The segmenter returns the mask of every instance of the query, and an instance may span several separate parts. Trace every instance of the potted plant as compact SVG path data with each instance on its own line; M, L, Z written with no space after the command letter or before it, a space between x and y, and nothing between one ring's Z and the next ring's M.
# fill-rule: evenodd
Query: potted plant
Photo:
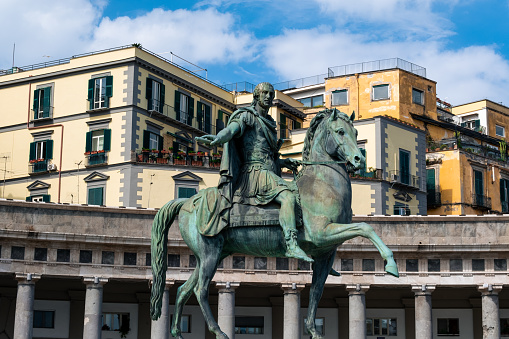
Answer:
M142 148L142 153L148 153L150 150L147 148Z

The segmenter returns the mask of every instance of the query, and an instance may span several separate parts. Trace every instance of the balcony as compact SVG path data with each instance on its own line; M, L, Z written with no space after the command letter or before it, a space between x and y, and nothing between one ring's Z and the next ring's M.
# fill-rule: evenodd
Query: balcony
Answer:
M397 184L409 187L410 188L416 189L420 189L421 187L421 182L420 177L416 176L396 170L392 170L394 171L389 171L389 176L388 178L391 183Z
M49 162L47 159L39 159L35 160L31 160L29 164L29 173L32 174L43 173L48 172L48 168Z
M481 194L473 194L472 197L472 206L476 208L485 209L491 209L492 207L491 198Z
M441 192L437 191L428 191L427 196L427 204L428 208L434 208L439 207L442 205L441 200ZM439 190L438 187L437 190Z
M197 153L192 153L186 154L185 152L171 153L167 151L146 150L136 153L136 162L140 163L165 165L174 166L186 166L211 168L215 168L219 169L221 161L221 155L217 154L210 155L201 152Z
M86 159L85 167L89 167L103 165L107 164L107 154L103 151L99 151L95 152L89 152L85 153ZM91 154L86 154L89 153Z
M340 66L332 67L328 69L328 78L340 76L351 75L358 73L374 72L384 70L395 69L395 68L404 70L426 78L426 69L423 67L401 59L397 58L391 58L393 59L388 59L359 63Z
M351 178L358 179L368 179L383 180L383 170L381 169L374 169L370 168L368 171L362 170L357 171L357 172L352 175L351 174Z

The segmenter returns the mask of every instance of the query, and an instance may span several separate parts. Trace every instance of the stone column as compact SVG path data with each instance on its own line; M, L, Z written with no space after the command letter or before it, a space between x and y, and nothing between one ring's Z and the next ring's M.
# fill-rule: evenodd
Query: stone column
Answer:
M83 338L92 339L101 339L101 324L102 310L103 290L103 286L109 279L97 277L84 277L83 281L86 285L85 304Z
M351 285L347 285L346 289L349 293L349 339L366 339L366 319L365 292L369 289L369 285L353 284Z
M415 327L416 339L432 339L433 337L432 305L432 299L431 294L435 289L436 285L412 285L412 290L415 295Z
M33 308L34 302L35 282L40 279L40 275L32 274L16 273L16 278L18 281L15 316L14 331L14 339L32 339L33 333Z
M222 331L231 339L235 339L235 289L241 284L238 282L217 282L216 285L219 291L218 296L218 324Z
M305 284L290 283L286 283L281 285L284 292L284 317L283 321L284 325L283 334L283 339L291 339L300 338L301 329L300 302L300 292L305 286Z
M172 281L166 281L163 295L161 311L161 315L159 319L154 321L153 319L151 322L151 339L169 339L169 332L171 324L170 325L169 302L169 291L171 287L175 283Z
M483 339L492 339L499 338L500 334L499 304L499 299L498 294L502 288L502 285L483 284L483 285L478 286L478 290L482 293L482 325Z

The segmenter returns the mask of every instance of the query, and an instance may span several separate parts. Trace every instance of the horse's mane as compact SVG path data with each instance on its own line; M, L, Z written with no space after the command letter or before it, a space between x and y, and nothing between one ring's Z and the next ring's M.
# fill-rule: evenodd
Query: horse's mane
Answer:
M311 142L313 141L315 134L322 122L332 114L336 109L327 109L317 113L316 115L312 120L304 141L304 146L302 156L303 161L309 161L309 154L311 150ZM337 111L338 117L347 122L351 122L348 116L344 113Z

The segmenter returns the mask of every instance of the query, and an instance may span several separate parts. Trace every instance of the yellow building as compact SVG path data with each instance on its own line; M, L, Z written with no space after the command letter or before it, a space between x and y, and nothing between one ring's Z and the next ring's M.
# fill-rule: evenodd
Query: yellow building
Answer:
M0 166L3 176L1 197L34 201L131 207L159 207L173 198L190 196L200 189L217 185L221 149L207 147L194 141L194 137L206 134L217 134L226 124L231 113L240 105L252 101L252 95L232 92L145 49L132 46L122 47L79 55L45 64L16 68L0 72L0 100L2 104L0 126ZM283 129L282 135L287 134L284 118L301 124L303 115L295 107L301 104L278 92L271 113Z

